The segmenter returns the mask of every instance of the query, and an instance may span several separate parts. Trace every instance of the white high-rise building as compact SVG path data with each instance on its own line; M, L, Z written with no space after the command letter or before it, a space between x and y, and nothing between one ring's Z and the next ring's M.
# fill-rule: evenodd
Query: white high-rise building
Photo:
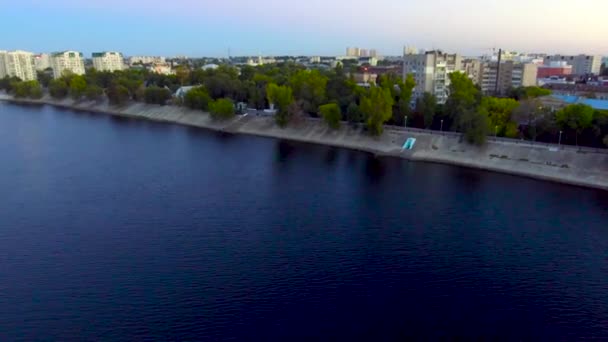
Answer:
M34 64L33 53L24 51L16 50L18 51L0 52L0 69L0 77L10 76L11 77L17 77L24 81L36 80L37 76Z
M413 54L408 54L404 55L403 70L404 81L408 74L412 74L416 83L412 96L412 105L427 92L435 95L439 104L444 104L448 98L450 81L448 77L450 73L462 70L462 57L457 54L448 54L438 50L423 53ZM414 52L409 50L405 52Z
M51 55L51 66L53 70L53 74L55 79L60 78L65 71L68 71L74 74L80 75L84 75L85 71L83 58L83 54L79 52L73 51L66 51L62 52L56 52Z
M107 71L111 72L123 70L124 68L124 62L123 55L118 52L100 52L92 54L93 67L99 71Z
M8 51L2 50L0 50L0 78L3 78L7 76L7 74L5 64L5 60L7 52Z

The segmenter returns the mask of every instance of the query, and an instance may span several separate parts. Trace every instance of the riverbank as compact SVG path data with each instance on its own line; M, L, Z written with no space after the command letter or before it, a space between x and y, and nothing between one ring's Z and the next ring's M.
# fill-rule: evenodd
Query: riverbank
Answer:
M280 128L274 124L274 120L268 117L240 116L228 121L220 122L212 120L208 114L181 107L149 105L141 103L133 103L119 107L110 106L106 103L76 102L70 99L58 101L47 97L39 100L21 99L16 100L5 94L0 94L0 100L22 103L47 104L72 109L98 112L127 117L179 124L238 134L246 134L353 149L372 153L382 156L389 156L418 161L441 163L511 174L581 186L608 190L608 153L597 153L572 148L558 149L554 146L519 144L515 141L489 141L484 147L477 147L461 142L458 136L396 130L387 130L381 137L371 137L358 130L345 125L337 131L331 130L320 120L302 120L285 128ZM416 143L413 149L403 151L401 147L408 138L416 138Z

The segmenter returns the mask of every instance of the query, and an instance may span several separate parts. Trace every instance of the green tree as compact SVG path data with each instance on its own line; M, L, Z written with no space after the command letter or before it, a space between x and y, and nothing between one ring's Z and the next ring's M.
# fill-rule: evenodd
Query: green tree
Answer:
M457 126L462 122L466 122L469 120L460 120L460 117L466 113L468 117L477 112L476 108L480 99L480 91L466 74L459 72L454 72L449 75L450 81L449 92L450 94L444 108L448 118L452 121L452 129L457 128L463 128Z
M574 104L565 107L556 113L556 120L562 129L570 129L576 132L576 145L578 145L578 137L586 128L590 127L593 120L594 112L592 107L582 104Z
M89 84L86 89L85 92L85 98L90 101L100 102L103 99L104 91L102 88L94 84Z
M73 75L69 83L69 90L71 97L75 100L77 100L83 97L85 93L87 86L86 80L84 76L78 75Z
M281 127L285 127L293 115L293 111L289 110L294 101L292 89L288 86L279 86L273 83L267 85L266 93L269 104L274 104L277 108L277 112L275 118L277 124Z
M11 87L15 98L25 98L40 99L43 95L42 89L38 81L34 80L29 81L20 82L14 82Z
M413 91L416 85L415 80L412 74L408 74L404 82L397 83L399 90L398 105L397 116L395 122L400 123L402 119L409 115L411 111L410 108Z
M114 84L109 87L107 92L107 96L111 105L122 105L126 103L130 98L129 89L122 85L118 84Z
M63 99L68 95L69 91L69 87L67 83L63 78L58 78L60 79L54 79L49 82L49 87L48 85L49 92L51 96L52 97L56 99Z
M488 116L490 131L500 136L515 137L518 135L517 125L512 120L512 113L518 108L519 104L516 100L508 98L483 97L480 106L485 110Z
M231 99L225 98L223 99L219 99L214 101L209 104L210 113L213 119L225 120L234 117L235 111L234 105Z
M423 117L424 126L426 129L430 128L433 123L437 108L437 102L436 97L432 94L428 92L424 92L422 98L418 99L417 103L417 107L416 109L419 114Z
M53 78L52 72L42 71L37 71L37 78L42 87L48 88L50 82Z
M302 109L306 112L312 114L316 114L318 110L319 105L326 100L326 90L328 78L320 74L319 70L300 70L289 79L289 83L293 90L293 94L298 101Z
M185 105L192 109L196 109L205 111L208 110L209 104L212 100L207 91L203 86L193 88L184 95L184 101Z
M319 111L321 115L330 128L334 129L338 129L340 126L340 122L342 118L342 113L341 115L340 107L335 103L329 103L331 104L326 104L319 107Z
M351 102L348 107L347 110L347 120L352 124L356 124L362 122L364 119L363 114L360 109L358 105L354 102Z
M534 86L528 87L520 87L513 89L511 89L510 93L510 97L517 100L523 100L536 98L550 95L552 92L548 89L546 89Z
M151 86L144 89L144 97L145 103L152 104L165 105L166 101L172 98L170 90L166 88L162 88L157 86Z
M371 135L381 135L383 131L383 124L392 117L392 108L394 101L390 89L374 86L370 89L369 93L361 99L360 110L366 115L367 121L367 127Z
M482 108L478 111L471 109L467 110L459 116L459 125L465 139L468 143L480 146L486 142L488 131L488 118L486 110Z

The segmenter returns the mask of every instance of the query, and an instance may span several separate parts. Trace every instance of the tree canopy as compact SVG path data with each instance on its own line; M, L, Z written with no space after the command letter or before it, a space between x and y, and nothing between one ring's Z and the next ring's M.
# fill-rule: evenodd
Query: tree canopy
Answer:
M390 89L374 86L373 85L370 89L368 94L361 99L360 110L366 115L367 121L367 127L371 135L380 135L383 131L383 124L392 117L392 107L394 103L393 97Z
M342 113L341 115L340 107L335 103L329 103L331 104L326 104L319 107L319 112L320 110L321 115L330 128L334 129L338 129L340 125L340 122L342 118Z
M209 104L209 108L212 118L219 120L225 120L234 117L235 111L234 104L231 99L225 98L213 101Z

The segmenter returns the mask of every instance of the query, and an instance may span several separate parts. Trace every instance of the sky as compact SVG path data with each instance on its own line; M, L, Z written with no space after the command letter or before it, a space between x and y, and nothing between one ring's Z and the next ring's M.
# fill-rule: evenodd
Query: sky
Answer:
M374 48L384 55L400 55L405 45L427 50L435 48L467 55L487 54L494 48L518 51L571 54L583 53L608 55L608 1L602 0L337 0L40 0L0 0L0 49L7 50L21 49L36 52L71 50L81 51L87 56L96 51L119 51L126 55L204 56L253 55L343 55L347 46Z

